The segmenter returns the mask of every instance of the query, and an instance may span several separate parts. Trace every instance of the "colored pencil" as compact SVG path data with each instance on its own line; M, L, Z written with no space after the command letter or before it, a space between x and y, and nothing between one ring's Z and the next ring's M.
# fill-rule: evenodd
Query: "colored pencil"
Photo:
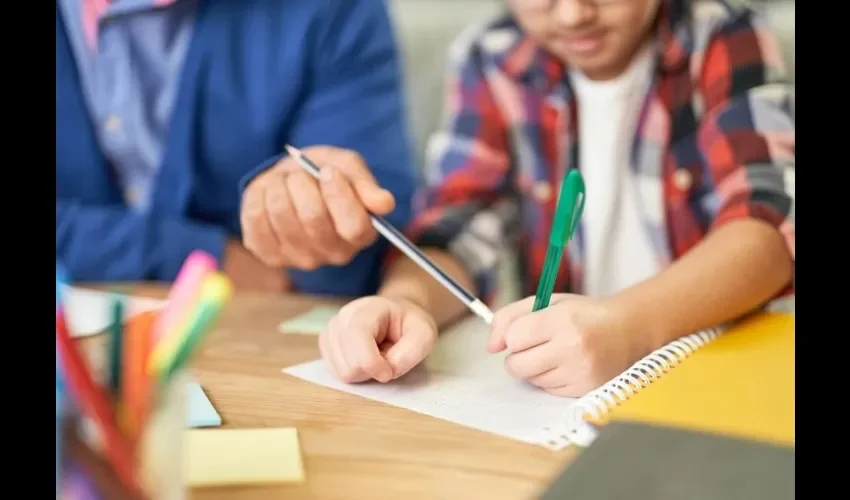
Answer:
M106 361L107 382L101 387L68 330L62 298L68 277L58 263L56 269L56 379L57 401L56 458L57 496L75 493L67 490L81 488L76 494L101 499L92 488L84 487L82 479L93 479L104 498L141 499L144 493L135 472L144 465L138 447L148 421L175 374L184 369L232 293L231 280L217 270L217 263L213 257L201 251L193 252L184 264L168 296L168 302L163 310L142 313L127 321L127 306L120 294L113 297ZM63 408L69 405L80 411L96 428L97 451L75 432L59 425ZM77 469L77 476L68 474Z
M207 277L202 285L200 301L178 347L173 356L163 358L155 371L163 382L167 383L174 374L183 368L212 324L217 318L224 304L232 294L232 285L225 275L216 273Z
M145 498L142 492L126 487L108 464L104 462L97 452L90 447L75 431L72 425L66 425L63 430L64 440L63 444L72 462L79 465L86 472L86 476L91 479L102 498L111 499L142 500Z
M123 331L124 326L123 301L119 296L113 297L111 326L109 330L110 340L108 348L109 376L109 384L112 394L116 399L120 399L121 381L121 375Z
M186 320L186 314L191 311L196 301L200 285L206 275L217 270L217 262L212 256L200 250L196 250L189 255L179 272L167 297L167 302L155 325L155 338L159 340L167 336L173 331L182 327Z
M128 322L126 331L124 356L123 357L124 369L121 408L121 417L122 427L134 443L138 440L141 433L142 424L146 419L149 403L151 387L150 378L147 373L147 362L153 343L153 328L158 316L156 312L150 311L138 315Z
M119 430L117 425L107 397L93 379L85 361L73 342L68 331L61 309L57 312L56 331L56 339L64 374L64 379L79 407L95 422L104 438L107 454L121 480L129 489L138 489L134 473L132 456L128 444Z
M56 455L55 462L56 486L56 492L58 496L59 490L60 477L62 466L62 453L63 449L62 444L62 425L61 427L64 404L62 385L60 379L59 367L57 364L56 371L56 446L55 451Z

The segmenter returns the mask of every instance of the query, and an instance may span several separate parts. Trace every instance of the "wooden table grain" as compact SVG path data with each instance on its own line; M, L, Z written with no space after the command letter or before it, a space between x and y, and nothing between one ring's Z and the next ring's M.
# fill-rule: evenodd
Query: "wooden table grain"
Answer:
M284 367L318 358L317 338L312 335L282 334L276 329L280 322L320 304L334 304L329 300L307 297L236 293L192 363L192 372L222 417L224 427L236 428L293 426L298 429L306 475L305 483L271 487L195 489L190 496L194 500L237 500L294 499L363 500L402 499L527 500L536 498L554 476L573 457L573 451L553 452L302 381L281 372ZM134 294L155 297L165 295L160 286L131 287ZM84 342L102 342L102 338L94 337Z

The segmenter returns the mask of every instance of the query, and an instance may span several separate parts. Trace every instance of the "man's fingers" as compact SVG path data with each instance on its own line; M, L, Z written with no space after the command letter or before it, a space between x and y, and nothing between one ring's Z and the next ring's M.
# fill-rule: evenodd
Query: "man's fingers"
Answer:
M309 158L321 168L329 166L335 167L351 184L358 198L368 211L380 215L389 214L395 207L395 200L393 194L379 186L367 163L357 152L325 146L314 146L301 150L303 154ZM284 162L284 168L291 172L303 168L293 159L289 162Z
M278 267L284 264L280 243L271 224L265 204L265 186L258 186L246 193L240 215L241 223L245 237L243 242L244 246L265 264L272 267Z
M328 165L335 166L351 183L355 192L368 211L381 215L385 215L391 212L395 207L395 199L389 191L380 187L369 166L366 162L358 153L351 151L345 151L334 158L328 158Z
M304 172L295 172L287 175L287 186L292 203L301 225L309 239L301 244L307 244L313 248L314 252L324 257L327 262L340 265L347 263L355 251L353 247L336 233L336 229L321 192L314 179Z
M266 189L265 204L270 223L277 237L280 247L280 251L288 264L301 269L313 269L321 263L304 243L307 239L307 235L297 215L295 208L289 195L289 191L286 185L285 174L276 171L277 174L272 185Z
M351 181L354 190L366 209L378 215L386 215L392 212L395 207L395 200L392 193L373 182L367 181L355 181Z
M329 214L333 221L336 233L355 248L362 248L372 243L377 235L372 225L368 214L355 193L348 180L333 167L323 167L321 174L321 189Z

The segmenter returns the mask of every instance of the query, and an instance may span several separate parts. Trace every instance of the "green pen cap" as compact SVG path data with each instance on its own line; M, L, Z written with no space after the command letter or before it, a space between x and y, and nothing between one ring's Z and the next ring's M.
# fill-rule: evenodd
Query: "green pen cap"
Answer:
M550 244L559 247L566 246L576 229L583 210L585 199L585 187L582 175L577 169L570 169L565 177L560 189L559 197L550 237Z

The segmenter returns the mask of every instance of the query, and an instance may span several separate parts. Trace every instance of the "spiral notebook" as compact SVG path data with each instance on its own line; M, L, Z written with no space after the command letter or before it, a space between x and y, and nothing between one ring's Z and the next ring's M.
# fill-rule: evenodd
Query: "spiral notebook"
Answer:
M622 407L622 418L678 423L683 426L712 427L711 417L723 414L722 425L727 430L744 425L737 433L758 433L750 423L761 417L771 419L773 411L787 412L788 376L782 372L789 362L786 349L765 348L765 344L780 342L785 334L770 336L772 329L787 329L790 320L793 338L793 316L766 313L730 329L723 336L733 339L712 348L724 329L719 327L683 337L652 353L595 391L578 400L553 396L508 375L503 366L504 354L488 354L486 348L488 326L476 318L469 318L441 335L440 341L426 361L405 376L388 384L374 382L347 384L340 382L327 371L322 361L317 360L285 368L284 373L320 385L497 435L545 447L556 451L573 444L586 447L595 437L595 424ZM753 383L773 384L781 402L759 406L764 394L758 391L731 397L738 388L751 387ZM705 399L705 393L711 393L717 407L700 415L705 406L693 406L692 399ZM778 429L760 431L779 435L788 441L787 422L783 420ZM766 370L781 374L768 381L755 370ZM651 394L648 405L637 405L645 392ZM724 370L739 376L730 383L730 376L718 374ZM793 409L793 372L789 398ZM740 384L745 379L751 383Z
M575 413L602 424L611 421L626 421L701 431L785 446L795 445L795 321L792 315L772 312L754 315L740 322L709 344L687 356L677 352L673 362L662 360L657 353L654 365L657 379L641 379L642 389L632 397L624 399L625 383L644 374L636 368L582 399L575 409ZM690 358L683 362L676 362L685 357Z

